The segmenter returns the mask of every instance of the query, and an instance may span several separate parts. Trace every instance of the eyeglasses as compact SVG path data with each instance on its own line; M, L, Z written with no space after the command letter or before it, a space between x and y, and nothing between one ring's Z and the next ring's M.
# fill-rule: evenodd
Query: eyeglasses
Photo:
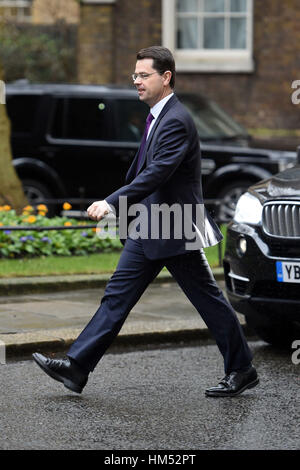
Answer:
M132 74L132 77L133 81L136 81L138 77L139 78L142 80L146 80L147 79L152 75L156 73L160 73L158 72L154 72L152 73L136 73Z

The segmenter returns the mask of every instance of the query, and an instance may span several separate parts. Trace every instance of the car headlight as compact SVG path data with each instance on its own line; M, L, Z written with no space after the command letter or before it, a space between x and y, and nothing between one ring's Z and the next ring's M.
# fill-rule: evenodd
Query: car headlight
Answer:
M297 163L297 157L295 153L293 152L285 152L283 151L281 152L282 158L280 158L278 166L279 170L279 172L286 170L286 169L294 167Z
M262 216L262 206L259 200L249 192L245 192L239 199L236 206L234 218L234 221L240 223L247 223L257 225L261 222Z

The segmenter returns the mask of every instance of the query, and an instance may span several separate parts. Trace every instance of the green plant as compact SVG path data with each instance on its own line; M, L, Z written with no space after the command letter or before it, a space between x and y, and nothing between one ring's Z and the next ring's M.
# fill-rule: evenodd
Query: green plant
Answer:
M58 255L61 256L84 255L91 253L108 252L106 251L120 250L122 246L118 238L99 237L95 228L85 228L86 223L81 221L64 217L58 217L49 218L45 216L46 213L45 206L38 206L41 210L36 211L30 206L25 207L21 215L17 215L15 211L8 206L1 206L0 211L0 258L11 258ZM17 226L36 227L46 228L44 230L39 231L33 230L13 230ZM59 230L47 230L47 227L63 227ZM83 228L74 228L83 225Z
M5 73L5 81L10 82L19 79L25 78L32 82L75 82L77 77L76 68L76 37L76 26L72 25L68 25L62 19L53 25L43 25L21 24L10 22L1 23L0 28L0 59L3 65Z

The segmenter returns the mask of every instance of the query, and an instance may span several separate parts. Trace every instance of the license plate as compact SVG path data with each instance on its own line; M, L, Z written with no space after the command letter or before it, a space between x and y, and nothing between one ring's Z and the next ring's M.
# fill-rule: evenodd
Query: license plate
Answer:
M277 281L279 282L283 282L300 283L300 262L289 262L277 261L276 264Z

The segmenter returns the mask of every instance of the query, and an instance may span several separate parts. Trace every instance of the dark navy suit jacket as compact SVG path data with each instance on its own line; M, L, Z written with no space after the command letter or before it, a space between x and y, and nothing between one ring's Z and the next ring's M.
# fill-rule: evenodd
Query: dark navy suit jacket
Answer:
M145 255L151 259L156 259L173 256L197 249L217 244L222 238L221 232L204 208L201 181L201 158L199 138L193 119L174 94L167 102L156 120L147 140L141 164L137 174L137 154L130 167L126 176L125 185L107 197L106 201L115 208L116 214L120 216L120 226L123 217L129 217L119 209L120 196L126 196L128 207L133 204L141 203L146 210L137 213L138 226L143 233L142 242ZM169 208L176 208L173 213L171 209L168 225L164 227L161 220L158 227L152 225L160 219L152 217L157 209L156 216L162 207ZM186 235L183 229L179 236L180 226L185 227L184 223L189 224L194 236L191 239L191 231ZM127 220L132 223L132 217ZM146 231L149 237L144 237Z

